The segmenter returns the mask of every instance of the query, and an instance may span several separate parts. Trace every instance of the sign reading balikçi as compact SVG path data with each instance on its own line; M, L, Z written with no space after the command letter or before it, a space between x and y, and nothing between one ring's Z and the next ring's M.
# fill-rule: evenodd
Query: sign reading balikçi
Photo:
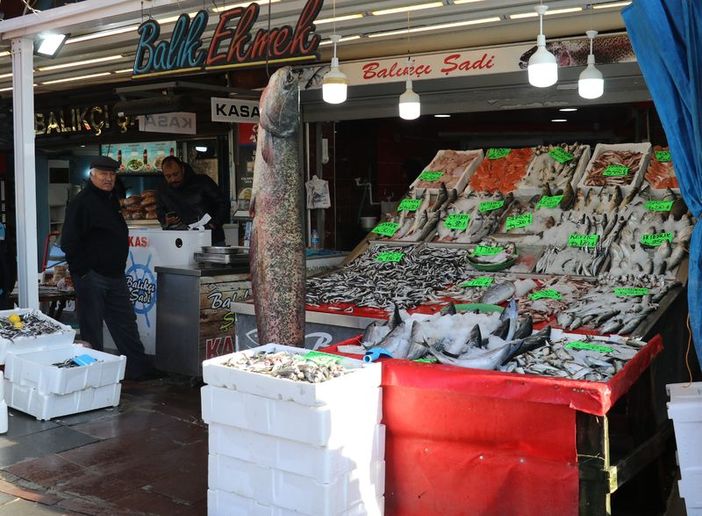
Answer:
M291 62L313 59L321 39L320 35L315 33L314 22L322 7L324 0L308 0L302 9L295 26L285 25L277 27L253 29L259 19L260 6L256 3L231 8L220 13L218 22L210 38L203 37L209 21L208 11L204 9L196 13L192 19L188 14L181 14L175 24L169 39L160 39L161 27L158 21L150 18L138 27L139 36L133 68L133 77L149 77L180 73L189 73L220 70L271 63ZM203 39L210 39L208 47L203 48Z

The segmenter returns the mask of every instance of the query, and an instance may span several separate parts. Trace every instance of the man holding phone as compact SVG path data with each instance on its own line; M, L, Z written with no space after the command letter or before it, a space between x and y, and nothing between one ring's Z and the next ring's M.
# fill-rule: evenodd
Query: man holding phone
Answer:
M164 229L182 228L199 220L207 213L212 218L206 227L212 230L212 239L213 245L225 245L225 239L223 227L229 212L229 203L214 181L206 175L195 174L189 167L174 156L168 156L163 160L161 165L165 180L165 184L159 189L157 211L158 218Z

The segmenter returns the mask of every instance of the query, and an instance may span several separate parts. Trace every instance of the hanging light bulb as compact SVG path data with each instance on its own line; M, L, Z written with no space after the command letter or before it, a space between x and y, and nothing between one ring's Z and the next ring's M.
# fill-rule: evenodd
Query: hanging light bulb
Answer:
M322 88L323 100L328 103L333 104L339 104L345 102L347 98L347 91L348 81L347 77L339 68L339 61L336 54L337 48L337 44L342 37L338 34L334 34L329 37L333 43L333 56L331 62L331 70L324 76Z
M604 91L604 81L602 73L595 67L595 59L593 51L593 47L594 39L598 32L590 29L586 34L590 40L590 53L587 60L587 67L580 73L578 84L578 92L580 96L586 99L595 99L601 97Z
M399 114L402 119L408 120L412 120L416 119L420 116L421 110L420 98L418 94L413 91L411 79L406 79L406 91L400 96L399 103Z
M537 50L530 58L528 64L528 79L530 84L536 87L549 87L556 83L558 78L558 67L556 59L554 55L546 49L546 39L543 33L543 17L548 8L546 5L536 5L535 9L539 16L540 32L537 38Z

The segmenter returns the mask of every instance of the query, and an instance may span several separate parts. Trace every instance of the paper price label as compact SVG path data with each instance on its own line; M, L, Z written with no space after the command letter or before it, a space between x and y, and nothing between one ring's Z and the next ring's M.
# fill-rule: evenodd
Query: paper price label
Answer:
M339 356L327 353L320 352L316 351L312 351L302 355L302 358L306 360L310 360L317 363L321 365L327 365L336 363L340 363L344 357Z
M482 213L496 210L502 208L506 202L503 200L497 201L484 201L479 204L479 211Z
M530 226L533 222L533 214L529 213L521 214L522 215L511 216L506 219L505 230L509 231L513 229L522 228Z
M601 353L610 353L614 351L612 347L604 345L600 345L579 341L569 342L565 347L567 348L579 350L586 350L595 351Z
M649 288L633 288L627 287L625 288L615 288L614 291L615 296L620 297L637 297L644 296L649 294Z
M441 171L437 171L425 170L420 174L419 179L420 181L433 182L437 182L445 173Z
M550 151L549 150L549 154L553 159L562 164L572 161L574 159L574 155L566 151L560 147L557 147Z
M499 246L485 246L479 245L474 248L472 255L477 257L482 256L494 256L499 254L503 252L504 248Z
M561 300L563 296L559 292L553 289L545 289L534 293L530 295L530 300L548 299Z
M595 247L600 239L600 235L596 234L582 235L584 234L571 234L568 239L568 246L581 248L586 247Z
M642 245L653 247L657 247L661 245L667 241L672 243L673 239L673 232L663 232L665 233L651 234L646 234L641 236L640 241Z
M444 222L445 227L452 230L458 230L463 231L467 229L470 219L470 215L461 213L462 214L448 214Z
M645 204L646 210L654 212L667 212L671 211L673 205L673 201L647 201Z
M398 207L397 211L417 211L421 204L422 200L420 199L403 199L400 203Z
M545 208L550 209L558 208L564 196L562 195L557 195L555 196L542 196L538 203L537 202L536 208L539 209Z
M398 231L399 227L399 223L389 222L384 222L377 225L371 232L378 234L382 236L391 237Z
M487 277L480 277L469 280L459 285L461 288L472 287L489 287L494 283L494 278L485 276Z
M507 156L511 153L511 149L507 148L490 148L487 152L487 158L491 160L499 159L503 158Z
M376 257L376 261L382 263L396 263L401 261L404 257L405 253L401 252L391 251L386 251L379 253Z
M655 156L656 160L662 163L664 163L672 161L672 159L670 151L655 151Z
M608 165L602 175L606 177L623 177L629 175L630 171L629 167L621 165Z

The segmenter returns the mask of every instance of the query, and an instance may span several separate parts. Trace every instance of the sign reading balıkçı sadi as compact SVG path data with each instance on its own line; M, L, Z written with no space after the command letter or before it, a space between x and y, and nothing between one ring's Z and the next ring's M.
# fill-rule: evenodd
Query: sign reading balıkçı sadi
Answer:
M259 17L260 5L252 3L246 7L237 7L221 12L208 45L204 44L203 36L208 26L209 16L207 10L199 10L191 20L189 14L181 14L174 26L170 39L161 39L161 26L156 20L150 19L141 24L138 30L139 38L133 68L133 78L166 75L176 73L190 73L221 70L269 63L292 62L314 58L321 39L315 32L314 22L322 7L324 0L308 0L302 10L295 26L285 25L278 27L253 29Z

